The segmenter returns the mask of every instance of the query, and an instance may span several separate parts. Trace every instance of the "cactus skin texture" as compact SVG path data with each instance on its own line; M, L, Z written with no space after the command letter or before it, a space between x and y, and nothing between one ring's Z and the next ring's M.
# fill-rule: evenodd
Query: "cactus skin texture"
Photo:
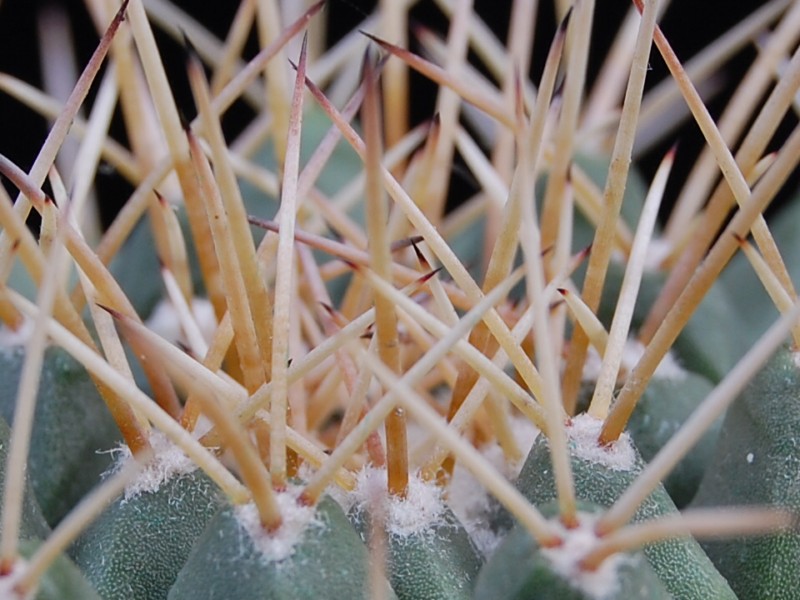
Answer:
M430 54L454 80L429 72L439 89L438 116L402 140L416 91L400 86L402 53L377 67L389 45L362 39L326 56L321 45L283 46L238 89L237 79L257 37L260 58L292 18L288 2L244 0L224 43L210 45L182 14L157 15L178 0L125 0L127 13L96 81L89 75L74 96L91 91L88 103L68 102L61 125L82 139L81 158L96 152L150 203L130 201L103 239L64 214L83 173L52 172L45 201L37 196L47 165L13 179L0 146L0 170L43 214L40 236L27 238L25 203L0 213L0 315L9 326L34 312L15 296L27 286L30 298L61 280L58 252L70 253L81 272L82 290L65 285L99 345L92 376L111 367L126 376L115 330L132 359L133 385L150 394L141 366L163 361L169 381L181 402L194 395L212 403L169 407L193 440L177 435L140 395L129 395L143 427L141 439L171 430L175 444L208 443L214 481L199 470L169 478L155 489L99 501L72 531L71 546L49 568L32 597L38 600L789 600L800 597L800 536L796 533L702 543L687 535L604 558L616 585L594 594L588 560L563 571L547 548L578 540L562 523L592 523L593 515L613 505L768 326L774 310L741 255L697 304L665 296L690 318L684 327L656 312L670 343L650 343L655 355L670 349L686 372L682 380L653 375L625 429L633 441L629 466L620 469L588 458L573 437L563 449L559 426L584 418L564 390L581 385L577 324L585 325L544 286L579 292L603 325L633 309L632 323L615 344L640 328L681 261L685 238L702 234L679 222L680 235L656 232L672 254L654 267L655 244L634 245L665 191L627 166L644 164L634 132L663 126L675 107L649 110L653 78L641 104L636 81L650 63L663 67L646 24L659 4L651 0L637 22L636 7L609 57L623 57L594 82L579 64L588 57L596 0L560 0L552 61L518 38L533 19L515 19L537 3L513 0L507 53L493 51L471 2L448 2L445 52L437 51L438 33L408 26L412 1L382 0L364 30ZM745 502L800 511L800 363L788 350L779 352L732 407L637 509L633 523L676 515L677 507L714 507ZM0 564L18 566L69 526L68 513L102 481L120 435L86 371L65 350L47 347L28 459L19 545ZM392 465L391 501L408 499L397 483L415 469L443 484L452 463L471 471L484 491L522 517L545 515L539 537L517 524L503 507L488 522L502 539L486 561L450 506L423 530L402 536L372 514L347 512L334 500L333 481L349 490L358 468ZM304 478L313 492L295 497L259 534L279 537L293 510L315 515L286 556L269 557L242 523L240 502L254 501L267 514L271 499ZM409 382L408 370L521 262L521 280L472 331L448 337L446 350L398 397L387 429L375 406ZM757 189L790 152L779 151L759 165L729 165L710 133L732 140L744 137L703 122L685 87L681 90L740 205L759 197ZM149 48L150 24L189 32L187 70L193 100L174 100L160 47ZM6 463L15 407L25 349L0 349L0 492L6 484ZM772 43L784 23L776 13L738 41L776 59L763 72L793 69L800 51ZM165 299L177 306L186 340L158 344L137 327ZM788 259L789 279L800 280L799 199L775 227L777 245ZM204 294L225 321L207 340L189 313ZM493 386L471 417L457 416L456 407L469 396L470 368ZM552 437L538 436L516 481L512 478L532 439L517 440L516 419L523 413ZM100 132L106 86L119 95L107 114L121 113L127 132ZM407 380L386 384L358 354L374 342L388 371ZM620 299L623 279L647 263L634 309ZM364 103L339 122L332 115L363 82ZM329 26L312 9L285 40ZM31 339L61 344L79 357L83 350L52 328ZM355 78L357 45L383 48L366 59L361 82ZM264 82L268 92L218 109L229 84L234 96L250 95ZM230 118L242 111L256 117L237 141ZM440 471L426 460L426 443L449 453ZM13 260L30 272L24 285L4 278ZM41 156L51 163L57 153L61 127L49 136ZM272 221L248 238L245 213ZM612 388L634 372L626 363L605 388L613 407ZM691 179L681 195L707 201L703 186ZM338 0L327 13L362 12L351 0ZM314 107L301 74L324 90ZM32 600L11 593L0 572L0 600ZM155 183L154 170L163 159L175 172ZM430 440L414 439L414 425L431 425ZM508 340L530 307L535 320ZM293 94L287 63L299 55ZM466 179L470 199L446 181ZM109 279L114 278L137 314L133 316ZM510 359L489 366L499 345ZM575 367L573 380L559 380L563 365ZM41 294L39 326L51 310ZM177 112L199 118L181 129ZM754 107L739 120L762 123ZM218 437L208 436L202 419L213 421ZM717 249L696 248L709 264ZM542 67L554 77L528 81ZM706 178L709 189L720 176L716 166ZM349 324L376 309L358 330ZM13 77L0 74L1 94ZM237 442L254 442L250 457ZM561 470L558 505L554 469ZM390 213L365 209L390 204ZM710 235L730 242L729 231ZM85 3L94 13L104 2Z
M231 507L222 508L214 517L196 544L168 595L169 600L189 600L200 598L207 600L288 600L307 598L338 600L343 598L369 600L369 564L367 550L338 504L326 496L317 507L317 522L307 528L292 555L279 562L271 563L256 549L250 536L238 522ZM396 598L387 583L385 599L392 600Z
M645 462L649 462L669 440L713 388L712 384L702 376L687 371L682 379L675 380L658 377L653 378L631 417L627 430ZM662 484L678 508L686 506L694 496L711 459L721 426L720 419L702 437L698 443L665 479Z
M388 550L387 565L387 576L399 600L467 600L472 597L473 582L483 563L467 532L449 508L445 507L443 513L436 522L423 531L402 535L395 532L385 532ZM368 514L361 509L350 517L365 542L369 539Z
M127 600L131 598L159 600L164 598L186 560L194 542L198 538L222 501L218 488L199 470L186 475L175 476L153 492L144 492L130 499L119 499L77 540L71 551L74 559L105 600Z
M668 540L648 546L642 551L667 591L675 597L687 600L722 599L736 599L735 595L695 540L691 538ZM645 465L637 451L633 467L629 470L615 470L581 457L572 456L572 465L577 495L580 500L604 507L610 506L630 484ZM526 498L536 505L542 505L552 501L555 496L555 488L552 472L549 445L541 436L534 444L517 481L517 486ZM644 520L676 511L675 506L663 487L659 486L640 507L635 516L634 521Z
M28 465L28 472L34 492L47 521L52 527L93 487L111 463L111 455L106 451L117 446L120 434L85 369L62 349L49 347L45 354L45 362L40 383ZM17 391L24 355L24 348L19 345L0 351L0 412L7 422L12 422Z
M482 569L476 582L474 598L478 600L528 600L532 599L553 600L634 600L638 599L659 600L672 598L641 552L625 555L616 572L616 586L607 594L600 596L579 589L570 581L553 569L550 560L544 556L535 540L520 526L515 526L508 534ZM581 502L581 510L585 512L596 512L601 508ZM541 507L544 514L557 514L555 505L549 504Z
M44 576L34 596L34 600L103 600L87 580L84 574L78 566L66 556L60 555ZM20 552L23 557L29 558L41 544L35 540L23 540L20 545Z
M49 535L50 529L46 521L29 483L26 482L26 488L23 498L23 507L20 528L21 539L32 538L44 539ZM6 477L6 468L11 431L4 418L0 417L0 493L4 493Z
M716 451L694 502L693 506L715 506L739 503L772 505L800 510L800 446L797 435L800 430L800 374L797 364L797 354L785 349L779 351L749 385L727 413ZM752 539L738 539L704 542L704 547L721 572L728 580L740 598L782 600L796 599L800 584L800 536L797 532Z

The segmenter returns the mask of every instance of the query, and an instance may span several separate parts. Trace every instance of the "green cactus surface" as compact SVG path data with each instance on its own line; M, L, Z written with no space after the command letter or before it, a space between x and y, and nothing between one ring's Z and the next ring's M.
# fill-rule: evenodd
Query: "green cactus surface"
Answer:
M800 598L800 264L798 173L800 169L800 1L764 0L755 3L565 0L494 3L448 0L185 2L181 0L87 0L77 3L0 3L0 600L792 600Z

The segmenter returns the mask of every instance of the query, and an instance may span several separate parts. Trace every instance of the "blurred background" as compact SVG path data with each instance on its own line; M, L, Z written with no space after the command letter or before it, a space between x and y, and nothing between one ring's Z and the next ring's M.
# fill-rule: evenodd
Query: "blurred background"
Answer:
M17 76L38 87L42 86L41 37L51 38L59 33L49 22L68 20L79 62L75 67L78 73L96 46L98 35L81 0L46 1L0 0L0 71ZM660 24L681 60L688 59L765 2L761 0L734 1L726 0L672 0ZM0 151L28 169L48 131L44 119L0 92ZM597 0L596 28L589 65L589 82L595 77L622 18L630 5L628 0ZM377 3L373 0L329 0L325 9L327 21L327 44L333 44L345 33L358 26ZM239 2L234 0L207 2L172 0L218 36L224 38ZM179 105L190 115L194 112L184 72L180 45L164 33L156 33ZM710 103L712 114L717 115L755 54L751 45L738 54L718 76L714 83L718 91ZM530 76L537 82L556 22L550 2L540 2L535 51ZM678 132L680 147L672 181L679 182L694 160L702 144L702 138L696 126L687 120ZM110 170L101 175L97 181L105 220L112 218L116 208L129 194L130 188ZM475 0L474 9L501 38L505 39L511 4L510 0ZM413 104L412 122L416 123L431 117L435 101L435 86L412 74ZM413 21L440 32L446 31L446 21L432 0L419 0L411 13ZM243 104L234 107L226 117L224 124L229 136L234 136L253 115ZM671 142L666 142L652 148L640 157L638 167L648 179ZM456 174L449 204L454 205L471 192L469 177ZM666 76L666 67L654 50L647 86L652 86ZM123 141L125 137L119 122L111 131ZM246 51L252 55L257 47L254 34ZM416 49L412 35L411 48Z

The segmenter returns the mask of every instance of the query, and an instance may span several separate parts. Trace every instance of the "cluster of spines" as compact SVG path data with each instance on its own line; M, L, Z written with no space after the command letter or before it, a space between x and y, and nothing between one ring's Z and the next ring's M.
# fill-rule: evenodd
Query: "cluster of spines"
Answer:
M482 409L509 461L522 458L508 426L509 402L546 432L551 450L559 519L567 529L578 527L577 498L564 424L575 409L587 347L592 343L604 359L588 412L605 423L597 444L614 444L656 368L732 254L742 246L786 318L741 363L597 524L598 545L582 566L591 571L611 553L671 535L672 518L624 528L640 504L791 330L796 299L789 274L760 215L796 164L796 134L774 155L757 162L765 148L746 136L736 160L696 91L656 24L657 3L646 3L633 47L633 61L581 295L570 289L569 276L578 261L570 255L572 185L588 185L573 161L594 3L585 1L557 32L539 87L534 92L517 71L506 79L507 101L452 74L469 68L464 59L471 18L469 6L455 6L443 69L375 36L372 41L440 84L439 113L424 147L410 160L401 186L402 157L391 171L382 164L382 122L377 87L382 64L367 56L361 86L341 113L307 75L306 45L301 49L292 91L285 68L275 58L321 8L318 4L281 33L274 7L257 11L264 50L227 86L219 75L209 83L195 51L189 48L189 77L199 117L182 125L141 3L121 8L28 175L3 158L0 167L23 193L12 211L3 209L3 255L7 265L18 255L40 288L35 307L9 289L2 294L3 320L13 329L26 311L35 319L22 374L7 481L21 482L46 335L69 350L92 373L133 455L144 463L150 456L151 423L189 454L235 504L254 500L266 532L278 531L283 521L274 496L285 489L302 461L314 467L297 501L313 506L333 481L349 489L354 479L347 467L366 444L368 461L388 467L388 494L401 498L407 493L409 465L405 412L431 431L440 446L422 466L424 476L446 482L456 460L467 466L545 549L564 542L551 524L458 433ZM653 183L633 238L619 219L652 42L667 63L727 180L698 217L681 206L665 230L675 238L688 211L702 233L687 243L640 334L648 344L611 407L647 250L672 157L670 152ZM74 229L71 213L81 211L54 171L49 178L56 204L39 189L126 12L170 157L155 166L95 249ZM266 68L274 154L280 172L280 209L270 226L276 233L254 246L236 177L248 169L227 148L218 116ZM189 340L180 350L143 326L136 310L106 267L146 207L150 216L164 282ZM455 147L464 155L487 194L505 205L487 207L486 275L480 287L436 228L449 226L442 209ZM326 456L302 422L303 402L292 402L291 386L336 354L349 394L360 395L362 406L347 410L332 455ZM312 186L341 136L362 156L365 178L366 233ZM177 173L205 288L220 324L210 343L202 338L192 313L193 286L181 226L154 188L173 166ZM788 526L790 514L750 510L721 515L709 530L707 515L683 515L679 528L687 533L764 531ZM456 119L465 99L516 133L498 135L496 169L481 155ZM307 88L334 125L303 170L299 169L304 97ZM612 252L622 246L628 261L616 311L608 334L595 318ZM338 305L327 296L320 264L298 242L325 248L355 275ZM310 288L328 337L326 349L289 361L304 345L298 323L314 313L302 306L301 282ZM23 485L6 485L2 557L6 572L14 565ZM92 507L67 518L47 550L63 548L103 502L119 492L122 479L115 477L99 489ZM452 391L445 424L416 386L439 364ZM351 244L340 245L301 230L296 220L309 196L328 224ZM768 103L783 112L762 112L751 129L768 139L791 101L793 88L779 83ZM157 409L132 382L132 373L108 314L140 357ZM528 308L511 328L495 307L524 276ZM404 324L428 352L405 370L398 331L403 313L411 316ZM403 89L404 72L394 58L383 78L386 109L406 114L391 89ZM564 381L558 373L566 317L562 306L551 307L558 286L577 323L567 348ZM64 283L67 249L81 269L81 285L68 300ZM206 448L221 444L233 451L241 484ZM362 403L370 380L358 375L358 368L376 378L387 393L367 410ZM44 216L38 245L22 224L31 204ZM87 302L106 359L101 359L77 309ZM541 207L541 235L534 198L535 174L546 170L549 176ZM709 250L727 212L727 189L742 206ZM419 269L409 269L393 259L404 246L414 248ZM553 99L565 43L569 48L564 89ZM372 322L375 356L356 339ZM507 355L525 386L500 371ZM362 102L363 139L349 123ZM215 427L198 439L199 414L211 419ZM521 349L531 327L536 363ZM408 294L430 294L430 313ZM543 135L559 109L551 148ZM764 259L744 240L751 227ZM441 281L433 266L441 263L454 282ZM129 85L145 86L144 79L129 71ZM391 241L409 232L418 236L394 246ZM789 29L797 18L790 10L781 25ZM386 451L375 431L386 425ZM513 270L518 247L524 256L522 267ZM357 316L370 295L375 308ZM387 138L401 146L402 135L395 130ZM397 210L386 214L386 192ZM181 403L173 383L188 391ZM28 575L22 588L33 587L36 576ZM774 45L788 43L776 31ZM96 162L104 143L94 145ZM454 305L468 312L459 319ZM485 426L472 434L486 437Z

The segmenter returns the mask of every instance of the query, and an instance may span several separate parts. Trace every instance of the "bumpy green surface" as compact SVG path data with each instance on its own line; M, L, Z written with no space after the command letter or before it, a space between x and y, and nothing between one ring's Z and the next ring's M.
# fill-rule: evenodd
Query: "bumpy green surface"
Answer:
M737 252L719 278L719 282L727 291L735 311L735 327L741 337L744 349L751 347L760 336L779 316L777 309L765 290L749 261L743 252ZM800 280L800 237L797 230L797 225L800 220L800 198L796 197L791 201L786 203L769 221L769 227L784 260L791 279L796 285Z
M147 318L160 300L164 298L164 284L160 277L154 276L161 271L149 218L145 217L135 228L109 266L111 273L118 282L139 315L143 318ZM177 214L183 231L195 292L201 296L204 288L184 208L179 208Z
M400 600L467 600L472 598L473 581L481 565L481 560L465 529L450 509L446 508L440 521L422 532L405 535L390 532L386 534L388 543L387 575L392 586ZM368 516L363 512L358 512L353 517L356 528L366 541Z
M687 371L684 378L675 380L653 377L630 419L627 429L643 459L647 462L669 441L702 401L713 389L712 384L702 376ZM684 507L694 496L711 459L721 426L721 419L707 432L687 455L666 478L664 486L677 507Z
M77 566L68 558L62 555L58 557L44 575L34 596L35 600L100 600L100 597ZM30 558L41 543L31 540L27 540L20 543L20 553L23 557Z
M524 528L516 526L503 541L487 563L481 570L475 586L475 600L597 600L597 595L589 594L575 586L573 582L553 570L551 562ZM641 553L625 554L625 558L617 570L617 586L601 597L605 600L655 600L672 598Z
M169 594L169 600L306 600L346 600L369 599L369 571L367 550L339 506L328 497L320 502L317 510L318 524L308 528L293 555L277 563L269 563L255 547L249 534L240 526L230 506L220 510L197 542ZM386 600L395 598L391 590L387 590Z
M46 538L50 531L40 508L28 483L26 481L26 490L23 497L23 504L22 519L20 527L20 538ZM11 432L9 427L4 419L0 416L0 497L3 497L5 486L7 461ZM3 525L0 521L0 532Z
M712 287L674 343L672 351L684 368L704 376L713 382L717 382L725 376L748 348L743 344L742 330L731 325L737 323L737 312L733 305L731 296L724 286L717 284ZM660 292L667 275L661 272L646 272L643 277L638 295L632 323L634 331L642 324ZM598 315L603 322L610 325L616 305L624 274L624 267L619 263L612 263L609 269Z
M694 539L673 539L648 546L644 550L645 555L667 590L676 598L688 600L698 600L735 598L733 592ZM602 465L575 456L571 458L577 496L579 500L603 507L609 507L630 484L645 465L637 451L635 463L631 471L614 471ZM544 436L539 436L526 460L516 486L534 504L538 506L551 502L555 497L555 487L548 444ZM640 507L633 520L638 522L675 512L676 508L663 487L659 486Z
M78 540L72 550L72 556L105 600L163 600L190 552L192 545L199 536L222 502L218 489L205 475L197 471L190 474L173 478L154 493L143 493L128 500L121 499L112 504Z
M60 348L48 348L45 353L30 447L28 471L33 489L47 521L54 526L99 480L101 474L110 466L111 456L102 452L117 445L120 434L96 388L83 367ZM17 391L24 358L24 348L20 346L0 350L0 413L9 422L13 422Z
M800 512L800 382L800 372L791 353L785 349L778 352L736 401L727 413L716 452L693 505L712 506L742 504L783 506ZM767 599L773 600L796 599L800 593L800 534L709 542L704 545L709 555L740 597L750 600Z

